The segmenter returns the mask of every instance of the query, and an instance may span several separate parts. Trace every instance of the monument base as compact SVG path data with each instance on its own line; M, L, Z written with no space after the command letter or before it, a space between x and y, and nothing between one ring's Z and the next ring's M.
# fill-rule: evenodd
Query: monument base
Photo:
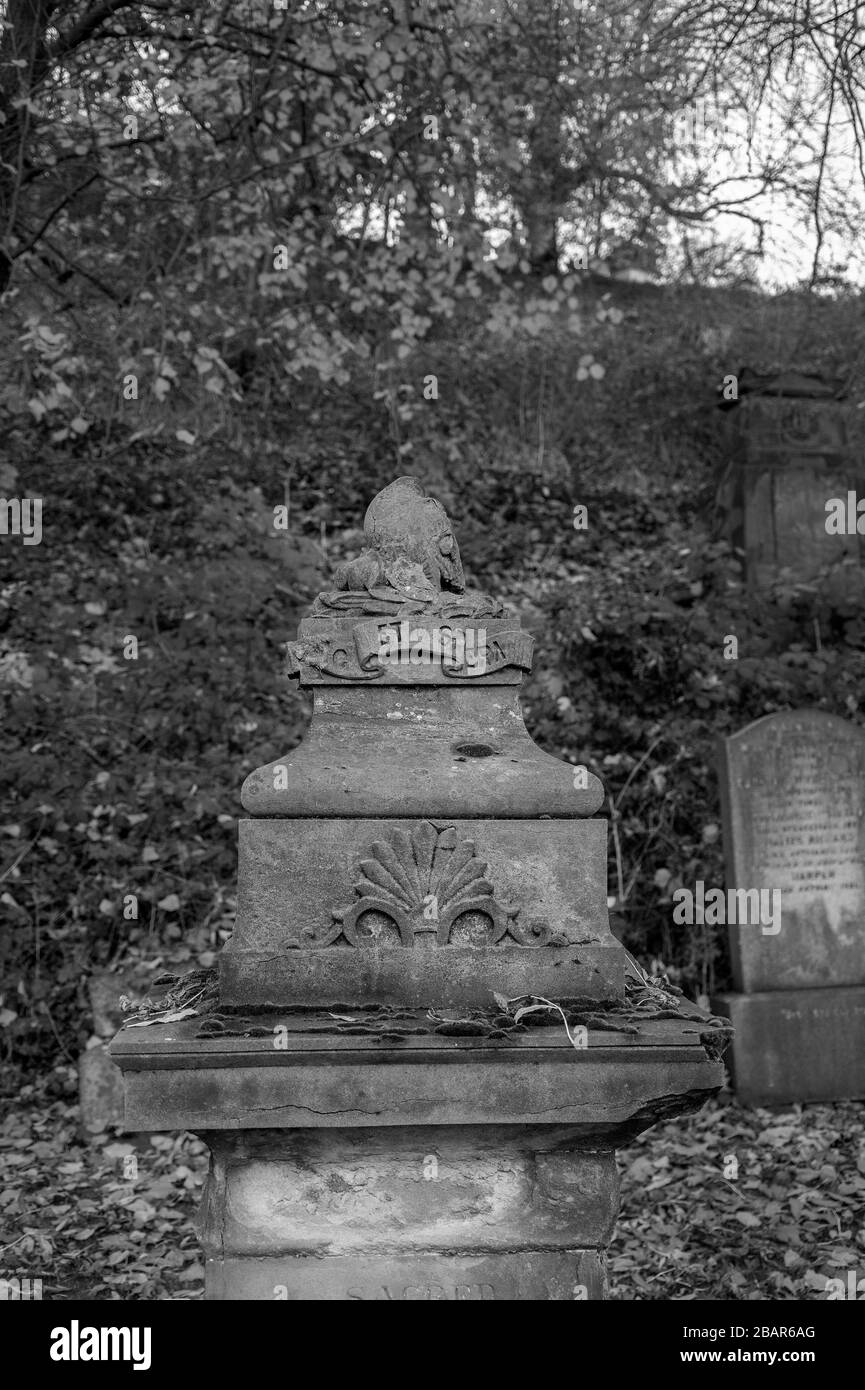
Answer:
M490 1126L361 1130L257 1131L203 1136L212 1150L211 1168L199 1228L206 1259L206 1297L211 1299L366 1300L603 1299L603 1249L610 1237L618 1206L618 1181L613 1151L580 1151L566 1129L508 1130Z
M774 1105L865 1098L865 985L721 995L711 1001L712 1012L730 1019L734 1028L731 1067L736 1095L746 1105Z
M604 1298L604 1255L619 1204L615 1149L660 1119L699 1108L725 1081L714 1036L699 1018L631 1023L629 1032L588 1030L587 1047L574 1049L562 1028L542 1027L504 1037L452 1036L412 1030L404 1036L336 1032L343 1022L310 1012L239 1019L221 1036L196 1036L206 1019L121 1031L111 1048L125 1079L127 1129L192 1129L203 1137L213 1155L200 1220L208 1299L373 1300L598 1300Z
M385 1300L392 1301L547 1301L602 1300L604 1296L604 1259L597 1250L553 1252L520 1249L506 1254L373 1256L319 1258L291 1256L256 1258L214 1257L206 1259L205 1296L208 1300L249 1301L262 1300L321 1301Z

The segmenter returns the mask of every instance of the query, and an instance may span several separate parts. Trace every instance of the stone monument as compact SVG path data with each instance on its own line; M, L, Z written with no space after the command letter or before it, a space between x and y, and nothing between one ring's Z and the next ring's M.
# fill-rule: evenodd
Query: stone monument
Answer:
M606 822L595 818L604 794L597 779L540 751L524 728L517 692L531 661L531 639L495 597L466 588L457 542L445 511L410 477L380 491L365 515L366 550L338 571L289 646L288 671L313 693L313 722L302 745L250 775L243 789L237 922L219 962L218 1007L207 1015L122 1030L111 1047L125 1081L127 1129L189 1129L205 1137L213 1155L201 1220L208 1299L601 1299L604 1295L604 1253L618 1210L615 1148L661 1118L696 1108L723 1084L723 1026L648 982L610 932L606 904Z
M739 375L739 400L728 404L726 435L731 464L723 486L721 501L727 535L744 553L746 578L751 587L766 588L786 569L797 582L813 579L823 567L845 559L860 565L865 557L865 540L857 533L841 535L827 533L827 502L832 498L846 498L851 488L865 496L865 473L861 451L861 425L853 406L839 398L839 385L793 371L762 378L744 368Z
M783 1103L865 1097L865 730L822 711L802 710L768 715L723 742L721 784L728 888L779 892L780 930L765 933L760 925L734 924L729 929L735 991L713 1001L713 1008L734 1022L733 1070L737 1094L747 1103Z

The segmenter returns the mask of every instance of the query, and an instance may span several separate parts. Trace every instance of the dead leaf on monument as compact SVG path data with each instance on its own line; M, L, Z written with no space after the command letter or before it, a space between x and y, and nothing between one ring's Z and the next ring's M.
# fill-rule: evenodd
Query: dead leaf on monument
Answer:
M199 1011L193 1008L188 1008L153 1016L139 1021L127 1023L125 1028L143 1027L155 1024L161 1024L177 1022L189 1017L196 1016Z

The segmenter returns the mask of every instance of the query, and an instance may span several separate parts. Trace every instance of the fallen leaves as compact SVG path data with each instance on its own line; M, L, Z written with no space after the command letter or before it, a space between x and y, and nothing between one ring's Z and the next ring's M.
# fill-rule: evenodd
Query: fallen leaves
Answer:
M828 1279L844 1277L849 1269L865 1275L865 1106L854 1102L794 1107L783 1112L748 1110L723 1098L694 1115L653 1127L618 1158L622 1172L622 1208L609 1255L611 1298L626 1300L690 1300L698 1298L781 1301L826 1298Z
M0 1126L0 1275L42 1278L44 1299L149 1300L189 1300L201 1297L203 1277L200 1251L193 1226L207 1163L207 1148L192 1135L143 1135L121 1140L107 1133L87 1143L79 1132L76 1070L65 1066L25 1088L20 1101Z

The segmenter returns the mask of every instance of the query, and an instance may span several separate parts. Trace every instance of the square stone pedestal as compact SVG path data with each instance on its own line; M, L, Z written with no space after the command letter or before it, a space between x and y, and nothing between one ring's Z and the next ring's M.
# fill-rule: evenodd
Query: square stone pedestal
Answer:
M663 1117L696 1109L723 1084L723 1068L704 1044L700 1019L643 1022L633 1032L589 1031L586 1048L574 1049L562 1028L541 1028L500 1038L436 1035L423 1015L398 1025L404 1036L348 1030L332 1014L307 1011L235 1021L227 1035L201 1037L201 1020L121 1031L111 1048L125 1081L127 1129L190 1129L205 1138L213 1157L200 1220L208 1299L381 1300L596 1300L604 1298L604 1255L619 1203L614 1149Z
M204 1018L122 1030L111 1049L124 1078L128 1129L194 1131L206 1139L213 1159L200 1223L209 1299L417 1299L596 1300L604 1297L603 1258L618 1208L614 1149L660 1119L697 1108L724 1083L719 1057L728 1032L640 973L611 933L607 909L607 832L598 777L542 752L525 729L517 690L531 663L531 639L496 597L467 588L451 521L417 479L402 476L374 497L364 518L365 550L337 570L287 649L290 674L313 693L313 721L302 743L248 776L242 793L238 911L233 934L219 960L218 1010ZM563 1026L525 1028L515 1006L539 999L544 1021L567 1008L576 1035Z
M865 986L762 991L751 994L725 994L711 1000L712 1012L730 1018L737 1038L730 1061L737 1095L744 1104L767 1105L865 1098Z

